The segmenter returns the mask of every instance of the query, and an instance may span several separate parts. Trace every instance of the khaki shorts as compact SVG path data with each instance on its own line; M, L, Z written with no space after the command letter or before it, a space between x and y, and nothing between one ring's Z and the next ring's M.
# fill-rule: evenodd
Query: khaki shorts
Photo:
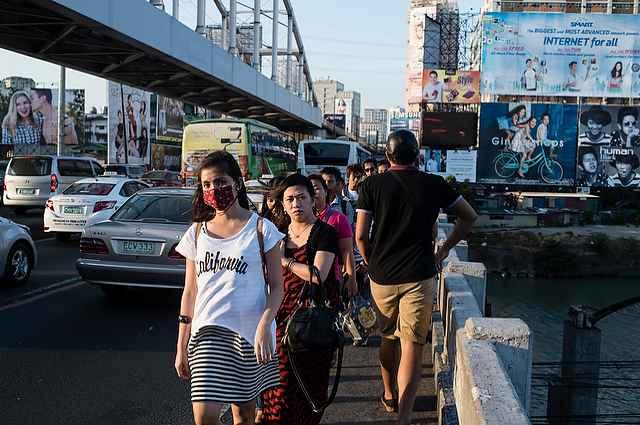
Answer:
M389 339L404 339L419 344L426 344L428 332L431 325L431 318L433 298L433 289L435 280L431 278L426 280L412 283L387 285L379 285L371 280L371 291L377 314L378 325L383 337Z

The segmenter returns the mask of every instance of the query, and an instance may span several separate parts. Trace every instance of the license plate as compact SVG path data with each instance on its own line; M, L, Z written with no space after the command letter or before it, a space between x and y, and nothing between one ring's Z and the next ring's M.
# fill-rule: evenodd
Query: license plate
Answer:
M155 243L151 242L141 241L136 241L126 240L120 242L121 254L126 255L132 255L155 256Z
M63 213L65 214L80 215L84 214L83 207L81 206L64 206L63 209Z
M20 188L22 189L18 189L18 194L23 195L35 195L36 193L36 189L30 188Z

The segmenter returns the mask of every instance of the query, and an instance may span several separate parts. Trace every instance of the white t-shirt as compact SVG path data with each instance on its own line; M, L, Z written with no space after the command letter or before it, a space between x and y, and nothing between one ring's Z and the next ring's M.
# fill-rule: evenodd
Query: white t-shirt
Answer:
M534 69L528 68L524 73L525 85L525 89L528 90L537 90L536 72Z
M438 172L438 165L437 161L433 159L429 159L427 162L426 167L426 171L429 172Z
M257 232L257 223L258 215L254 213L240 232L230 238L220 239L210 236L200 223L192 225L182 238L176 250L186 258L195 262L198 290L195 302L194 316L192 320L191 334L195 335L198 330L204 326L213 325L225 327L237 333L253 345L257 326L264 312L266 304L266 291ZM265 219L263 223L264 253L272 249L284 237L271 222ZM274 348L275 346L275 320L271 326ZM195 241L197 231L197 248Z
M438 81L435 83L430 82L426 84L423 94L423 96L427 101L436 102L442 102L443 96L444 85L442 81Z

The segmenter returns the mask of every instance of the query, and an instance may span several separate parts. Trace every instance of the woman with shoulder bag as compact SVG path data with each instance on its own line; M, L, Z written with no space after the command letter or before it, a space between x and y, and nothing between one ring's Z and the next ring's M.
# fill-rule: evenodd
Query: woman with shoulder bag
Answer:
M191 397L196 425L220 425L219 418L222 403L231 403L235 425L254 424L255 399L262 392L279 384L278 359L274 352L275 342L275 316L282 300L283 292L279 242L284 237L272 223L249 211L249 204L239 165L230 154L224 151L216 151L207 156L201 163L198 173L199 182L193 201L193 224L175 249L186 258L185 288L182 297L175 367L180 378L191 380Z
M277 329L277 350L279 361L281 382L279 387L269 390L263 394L264 408L263 412L264 416L263 423L271 425L316 425L320 423L323 411L314 409L306 394L318 404L326 404L332 359L335 351L311 350L295 353L295 370L289 352L289 348L283 340L287 333L290 320L308 290L311 294L322 292L324 301L328 301L330 308L337 310L340 304L339 288L334 271L334 263L338 250L338 239L335 230L314 215L314 189L309 179L297 173L286 178L278 190L278 197L283 204L290 221L286 242L282 245L283 253L282 266L284 275L285 293L284 299L276 317ZM300 380L304 385L304 389L300 384Z

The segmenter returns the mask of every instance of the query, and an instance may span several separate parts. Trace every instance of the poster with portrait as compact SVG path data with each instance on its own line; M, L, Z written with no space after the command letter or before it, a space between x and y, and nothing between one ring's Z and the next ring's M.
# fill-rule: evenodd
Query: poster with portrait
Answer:
M59 119L58 108L59 89L37 88L23 90L8 90L0 92L1 142L3 158L13 155L44 154L56 154L57 150ZM69 155L88 154L94 152L90 147L84 145L85 93L84 89L66 89L65 94L65 115L63 123L63 139L62 154Z
M428 103L451 103L474 104L480 103L480 71L466 71L460 70L448 71L441 69L425 69L423 73L422 86L422 92L423 102Z
M477 175L477 183L566 186L575 184L575 161L577 150L577 105L559 104L536 104L522 103L489 103L481 105Z
M594 187L640 188L640 108L624 106L595 106L583 105L580 111L579 122L577 172L577 187Z
M477 151L473 150L451 150L426 148L420 150L420 169L428 173L438 175L444 178L454 177L456 181L474 183L476 180L476 171Z
M640 34L640 16L631 14L523 13L496 12L483 14L482 72L481 93L495 95L528 95L600 97L638 97L640 93L640 48L638 41Z
M157 142L169 144L181 144L185 117L184 106L182 101L162 96L158 96Z
M422 75L424 67L425 39L425 31L427 8L411 8L409 14L409 28L407 52L406 78L405 87L407 104L418 103L419 105L421 99Z
M108 86L108 94L109 110L108 125L109 129L108 158L109 163L146 165L150 164L151 150L149 133L150 125L150 103L151 93L109 81Z

